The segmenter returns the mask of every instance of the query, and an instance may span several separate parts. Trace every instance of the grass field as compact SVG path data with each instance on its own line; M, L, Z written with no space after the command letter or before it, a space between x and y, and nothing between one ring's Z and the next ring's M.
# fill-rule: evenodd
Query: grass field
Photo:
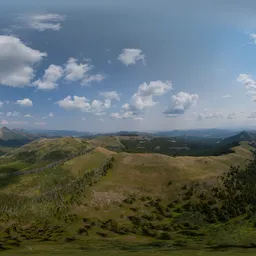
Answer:
M34 255L40 255L47 256L58 255L67 256L71 255L78 256L99 256L103 255L116 256L138 256L136 255L145 256L169 256L167 255L176 256L252 256L256 255L256 249L234 249L212 250L207 250L203 249L199 250L192 250L174 249L170 248L168 249L164 249L144 248L143 250L139 249L115 250L109 250L101 248L100 250L94 249L87 249L85 245L73 245L67 244L59 245L55 243L50 244L27 245L25 248L19 249L13 249L15 250L1 252L1 255L5 256Z
M179 192L184 185L193 182L208 182L213 183L218 176L229 170L231 164L244 166L247 159L252 157L251 148L247 143L243 143L234 149L235 153L213 157L173 157L157 154L142 154L116 153L102 147L97 147L89 154L76 157L59 166L37 173L21 176L7 182L0 189L0 213L1 220L0 245L10 246L10 251L3 251L1 255L100 255L104 253L111 255L226 255L231 250L233 255L252 255L253 250L234 249L223 252L219 251L205 251L206 245L221 244L224 234L226 239L224 243L232 245L247 244L256 239L252 224L242 217L236 220L232 220L224 225L215 224L201 227L196 230L191 225L188 232L183 220L178 219L183 216L179 210L187 203L183 193ZM61 141L51 140L35 142L40 144L38 157L50 151L68 144L71 151L74 146L76 150L88 146L86 142L69 138ZM94 169L99 169L111 156L115 160L104 176L87 178ZM0 168L24 168L24 162L5 161ZM179 199L171 209L168 205L171 201ZM188 248L204 248L204 250L188 250ZM25 146L30 149L34 148L34 144ZM184 250L176 250L180 246ZM190 221L188 216L185 221ZM239 220L239 225L235 224Z

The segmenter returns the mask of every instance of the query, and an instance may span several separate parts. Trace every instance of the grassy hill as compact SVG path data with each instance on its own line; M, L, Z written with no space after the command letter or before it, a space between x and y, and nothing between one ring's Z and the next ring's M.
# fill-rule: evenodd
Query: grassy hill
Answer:
M208 216L201 208L196 212L190 211L188 203L203 202L209 202L212 198L212 192L208 192L208 188L223 187L221 181L218 177L226 177L225 173L230 171L230 165L240 164L243 169L248 159L252 158L251 147L246 141L233 149L234 153L219 156L193 157L186 156L172 157L160 154L138 154L121 152L117 153L99 146L102 142L68 138L59 139L42 139L31 143L13 151L9 156L2 159L0 183L0 248L8 254L7 248L12 253L20 247L19 252L25 251L28 246L36 249L30 253L46 250L51 255L49 249L52 245L63 255L72 249L79 254L85 252L97 255L98 250L116 251L125 254L124 250L145 251L149 250L153 252L173 248L203 248L222 244L217 238L225 234L227 241L232 245L249 245L255 239L252 220L239 217L239 226L233 216L225 222L218 219L216 223L208 223L204 216ZM92 152L76 157L56 167L47 169L43 172L20 176L8 176L5 168L29 168L34 165L34 159L41 164L57 157L55 152L64 151L69 153L93 146L97 146ZM117 138L113 137L110 142L106 138L105 143L115 143L119 145ZM237 234L239 228L244 232L242 238ZM30 155L34 156L29 161L25 160ZM224 231L234 228L235 232ZM64 156L58 153L57 158Z
M92 145L102 147L109 148L107 149L118 151L122 151L124 149L124 145L120 142L120 140L119 136L98 136L88 141L92 144Z
M90 147L89 143L82 139L65 137L67 138L51 139L46 139L44 138L33 141L19 148L15 148L9 151L4 157L0 157L0 173L5 173L26 170L42 166L62 159L69 156L80 152Z

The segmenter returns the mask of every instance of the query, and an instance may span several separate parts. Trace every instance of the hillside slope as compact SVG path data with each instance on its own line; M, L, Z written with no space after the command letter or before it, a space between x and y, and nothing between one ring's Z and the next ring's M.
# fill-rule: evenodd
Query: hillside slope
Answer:
M8 248L25 247L28 243L32 246L45 246L53 242L59 245L82 246L86 244L87 248L111 248L120 249L129 246L153 248L154 243L164 246L186 247L195 246L205 246L211 241L215 241L212 245L219 245L218 241L212 239L225 231L224 224L220 223L218 231L213 231L213 226L190 213L187 213L184 207L192 200L198 201L201 192L208 194L208 187L219 186L218 176L222 177L229 169L231 164L245 166L246 160L252 157L251 147L245 142L234 149L235 153L213 157L173 157L157 154L141 154L119 153L113 152L101 147L97 147L87 155L76 157L59 166L37 173L17 177L0 175L0 238L4 249ZM38 149L37 159L45 158L45 153L61 149L65 145L72 151L89 145L81 139L66 138L55 140L40 140L27 145L12 153L13 158L21 152L28 152ZM199 194L189 196L191 186L196 186L199 190ZM254 237L249 227L244 241L251 241ZM232 243L238 243L237 237L233 238L226 234ZM241 222L244 228L251 223L246 220ZM13 164L11 156L9 165Z

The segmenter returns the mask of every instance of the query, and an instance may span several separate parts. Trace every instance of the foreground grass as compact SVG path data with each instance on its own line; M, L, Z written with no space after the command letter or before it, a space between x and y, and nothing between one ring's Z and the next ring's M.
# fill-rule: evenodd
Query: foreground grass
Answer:
M19 177L15 180L3 180L5 184L0 191L0 222L1 226L0 239L0 250L3 249L2 255L100 255L104 253L111 255L208 255L250 255L255 254L255 250L238 249L245 245L253 247L256 240L254 222L245 219L246 215L242 215L238 218L231 218L223 224L217 220L211 224L207 223L194 215L188 204L192 202L202 202L207 203L210 199L211 193L200 194L210 189L214 180L225 171L229 171L229 164L238 162L244 164L252 155L247 144L243 144L235 149L235 153L217 157L170 157L157 154L142 154L114 153L102 148L95 149L91 154L75 158L60 166L46 170L42 172ZM218 245L239 246L235 249L223 251L208 251L204 248ZM94 168L100 168L109 157L113 158L113 162L104 174L95 172ZM193 193L189 194L191 186L200 181L200 186L193 187ZM201 215L205 214L200 204ZM182 248L180 251L174 248Z
M167 255L176 256L229 256L251 256L256 254L256 249L240 249L218 250L180 250L170 249L166 250L152 249L138 251L126 250L128 251L120 250L88 250L82 247L68 246L64 246L66 245L61 246L54 244L49 245L45 245L27 246L26 248L8 251L2 252L1 255L5 256L28 255L43 255L47 256L54 255L70 256L68 255L81 256L85 255L88 256L98 256L102 255L115 256L133 256L137 255L144 256L163 256Z

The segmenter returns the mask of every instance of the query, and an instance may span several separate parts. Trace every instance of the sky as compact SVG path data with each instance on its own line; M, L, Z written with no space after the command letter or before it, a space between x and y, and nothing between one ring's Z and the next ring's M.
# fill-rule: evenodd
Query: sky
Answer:
M251 0L240 1L234 0L210 1L196 0L192 1L178 0L59 0L52 1L45 0L1 0L0 7L0 125L12 128L49 129L64 129L94 132L109 132L122 130L145 131L157 131L181 129L214 128L256 128L256 2Z

